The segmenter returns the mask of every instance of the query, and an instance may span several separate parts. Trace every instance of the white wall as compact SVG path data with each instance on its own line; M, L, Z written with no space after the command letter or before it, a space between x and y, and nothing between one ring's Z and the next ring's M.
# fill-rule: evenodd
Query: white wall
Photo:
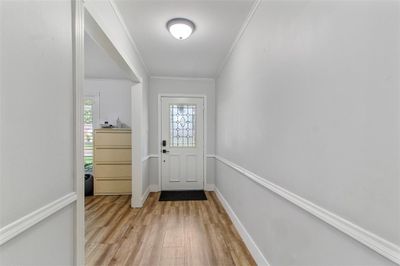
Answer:
M158 134L159 130L158 119L158 102L160 94L193 95L207 95L207 137L206 154L214 154L215 150L215 83L213 79L196 79L174 78L170 78L152 77L150 80L149 109L149 127L150 131L149 140L150 154L159 154L160 150L160 142ZM159 169L158 158L151 158L150 179L151 184L158 185ZM207 184L214 184L214 169L212 159L211 162L207 163Z
M131 116L131 109L132 103L131 98L131 94L133 82L128 80L116 79L90 79L86 78L84 86L84 96L93 96L98 97L99 114L96 118L97 123L96 127L100 127L101 124L107 121L111 124L116 125L116 121L118 117L124 123L131 127L132 123Z
M73 117L74 113L72 63L72 40L71 1L0 1L0 65L0 101L0 124L0 225L1 229L28 214L72 192L74 181L73 170L74 126ZM73 242L74 203L70 205L23 232L0 247L0 265L72 265L74 257Z
M400 245L400 232L399 135L399 103L400 9L398 1L262 1L259 7L217 81L217 155L222 157L306 199L395 244ZM267 259L274 265L386 265L391 263L371 250L245 177L224 164L217 162L216 184Z

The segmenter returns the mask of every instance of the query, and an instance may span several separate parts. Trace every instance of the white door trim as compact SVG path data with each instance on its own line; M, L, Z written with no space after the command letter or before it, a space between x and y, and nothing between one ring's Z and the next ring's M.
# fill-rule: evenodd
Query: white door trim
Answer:
M74 265L85 265L85 249L84 196L83 167L84 163L83 156L83 109L84 81L85 77L84 68L84 43L85 21L85 9L90 16L90 12L85 7L84 0L71 0L72 7L73 33L73 69L74 113L74 130L75 134L74 139L75 144L74 159L74 190L77 198L76 202L74 227L75 232L74 255ZM102 30L100 25L95 25L103 35L103 40L113 46L108 46L113 57L117 54L119 62L123 62L130 71L129 75L134 84L132 87L132 96L134 90L143 90L142 85L142 78L132 66L128 64ZM132 150L132 165L141 165L141 158L137 153L141 154L141 134L132 138L133 142L131 146L140 148ZM132 192L137 191L141 191L141 182L142 177L141 168L132 172L132 180L139 180L140 182L132 182ZM135 132L141 132L142 122L138 118L137 109L132 109L132 125L136 125ZM138 207L142 207L141 197L141 193L137 197L133 197L132 206ZM140 102L140 106L142 106L142 99L135 99Z
M142 160L141 156L142 148L142 110L143 106L142 99L143 88L142 83L137 83L132 86L131 92L132 124L132 134L131 138L132 142L132 190L131 207L137 208L141 208L143 206L142 197Z
M191 98L202 98L204 107L203 122L203 188L206 189L207 179L207 162L206 158L207 150L207 107L207 96L204 94L168 94L162 93L158 95L158 145L158 160L159 160L158 164L159 168L158 175L158 186L161 191L162 184L162 164L161 160L162 156L161 152L162 132L162 105L161 101L163 97Z
M83 154L83 150L84 146L83 141L83 104L84 68L84 4L83 0L78 0L76 1L72 1L72 16L73 22L72 26L73 30L73 71L74 111L74 119L75 133L74 140L75 144L74 157L74 173L75 177L74 184L74 190L76 194L75 218L74 231L75 229L74 257L75 265L85 265L85 249L84 196L84 171L83 167L84 163Z

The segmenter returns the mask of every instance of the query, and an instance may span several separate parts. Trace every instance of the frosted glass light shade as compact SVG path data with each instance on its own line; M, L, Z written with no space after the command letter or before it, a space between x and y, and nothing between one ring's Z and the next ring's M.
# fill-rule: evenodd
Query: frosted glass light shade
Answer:
M187 19L181 18L176 18L167 22L167 27L169 31L173 37L179 40L183 40L188 38L193 32L195 27L193 22Z

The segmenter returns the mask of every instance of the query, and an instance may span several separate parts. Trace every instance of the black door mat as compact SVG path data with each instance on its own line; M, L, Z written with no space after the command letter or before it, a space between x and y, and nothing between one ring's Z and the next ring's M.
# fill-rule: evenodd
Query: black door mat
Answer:
M198 200L207 200L206 193L202 190L186 190L184 191L162 191L160 196L159 201L179 201Z

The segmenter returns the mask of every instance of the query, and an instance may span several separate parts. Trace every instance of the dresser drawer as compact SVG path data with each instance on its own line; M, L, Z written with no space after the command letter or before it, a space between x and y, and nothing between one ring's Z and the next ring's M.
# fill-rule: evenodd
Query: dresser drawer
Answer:
M132 165L130 164L95 164L94 169L94 177L97 178L118 179L131 179L132 171Z
M131 194L131 184L132 184L130 180L95 180L94 190L94 194L97 195L103 195L116 194L114 195L121 194Z
M96 132L95 137L95 145L98 146L131 146L131 133L115 132L116 133L102 132Z
M131 162L132 153L131 149L127 148L102 148L96 147L95 150L95 163L102 162Z

